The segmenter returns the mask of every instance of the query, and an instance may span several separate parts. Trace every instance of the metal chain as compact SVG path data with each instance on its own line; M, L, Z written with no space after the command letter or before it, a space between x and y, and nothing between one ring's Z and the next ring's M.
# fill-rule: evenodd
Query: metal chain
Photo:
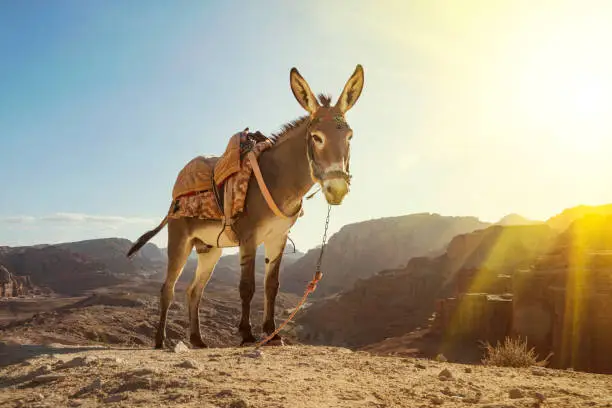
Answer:
M328 204L328 209L325 224L324 233L322 239L322 244L320 252L319 257L316 264L316 272L319 273L321 272L322 258L323 260L324 251L326 246L327 236L329 224L330 219L331 205Z

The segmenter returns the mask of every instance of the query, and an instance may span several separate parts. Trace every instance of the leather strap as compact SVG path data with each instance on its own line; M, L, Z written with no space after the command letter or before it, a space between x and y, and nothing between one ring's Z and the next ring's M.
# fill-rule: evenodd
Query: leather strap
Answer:
M289 218L289 216L285 215L278 207L274 201L266 185L264 180L256 157L253 151L249 151L247 154L247 158L251 163L253 172L257 181L260 190L265 200L269 207L276 216L283 218ZM301 205L299 210L298 208L298 214L301 209Z

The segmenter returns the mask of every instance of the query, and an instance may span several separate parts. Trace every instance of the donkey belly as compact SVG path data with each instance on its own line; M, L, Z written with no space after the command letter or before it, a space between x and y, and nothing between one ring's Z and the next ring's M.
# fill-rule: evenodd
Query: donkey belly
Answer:
M295 218L289 219L284 219L275 217L268 219L259 225L254 234L257 245L259 245L277 237L286 236L296 220Z
M188 219L182 219L189 225L190 237L199 239L206 244L222 248L236 247L240 244L231 240L229 236L225 233L221 233L223 226L222 222L214 220ZM253 238L257 246L275 237L286 235L295 222L297 218L285 219L276 217L272 217L260 222L252 232L247 234ZM236 225L236 230L239 231L240 226Z
M226 233L222 231L223 227L222 221L193 219L188 221L190 225L190 234L191 238L196 238L209 245L222 248L237 247L239 243L233 242Z

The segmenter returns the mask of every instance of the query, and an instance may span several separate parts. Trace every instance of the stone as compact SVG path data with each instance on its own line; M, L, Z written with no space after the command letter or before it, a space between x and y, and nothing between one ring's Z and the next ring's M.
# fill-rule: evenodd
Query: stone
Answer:
M438 374L438 377L439 379L444 381L453 379L453 375L449 370L445 368Z
M253 358L260 358L263 356L263 352L260 350L252 350L254 351L247 352L241 355L244 357Z
M442 354L437 354L435 358L436 361L439 362L446 362L449 360Z
M177 367L184 368L193 369L197 369L198 367L197 363L193 360L191 359L187 359L182 362L176 365Z
M117 395L112 395L104 399L103 400L104 403L111 403L120 402L126 399L127 397L126 395L122 394L115 394Z
M92 383L82 388L72 395L71 398L78 398L82 396L86 395L100 388L101 386L101 380L99 379L95 379Z
M32 379L32 383L37 384L44 384L57 381L61 381L65 379L66 377L65 375L59 374L42 374L44 375L39 375Z
M181 341L180 341L174 346L173 351L176 353L181 353L188 352L191 350Z
M512 399L522 398L526 395L525 394L521 389L517 388L514 388L509 391L509 398Z
M245 400L239 399L238 400L232 401L229 406L231 408L248 408L248 405Z

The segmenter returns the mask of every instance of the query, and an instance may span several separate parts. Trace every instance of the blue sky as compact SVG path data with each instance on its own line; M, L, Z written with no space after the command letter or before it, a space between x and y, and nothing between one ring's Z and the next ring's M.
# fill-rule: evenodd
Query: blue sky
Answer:
M601 55L609 36L609 10L583 8L577 3L561 8L550 2L531 8L528 2L466 2L460 9L448 2L264 2L144 1L110 1L0 2L0 245L23 245L112 236L134 239L160 221L168 207L172 185L179 169L195 155L222 153L229 136L247 126L268 134L303 112L289 89L289 69L295 65L316 92L326 91L336 98L358 62L366 68L363 96L346 116L354 131L351 168L354 175L353 189L343 205L333 209L332 232L349 222L426 211L452 215L475 215L491 221L513 211L534 218L545 218L571 205L612 202L612 190L591 180L612 169L604 149L611 147L609 129L601 119L609 113L609 98L591 91L612 89L605 73L612 64ZM575 104L548 104L550 89L557 89L557 82L543 82L565 54L552 54L550 66L540 64L541 54L560 33L565 46L602 70L585 74L586 67L574 64L561 73L558 82L574 84L555 97L565 101L582 95L579 116ZM308 202L292 236L301 250L319 244L326 206L320 196ZM165 230L154 241L165 246ZM579 163L579 170L568 171L569 163ZM546 27L549 16L559 24ZM584 44L590 44L593 52L585 54ZM576 18L575 7L584 11Z

